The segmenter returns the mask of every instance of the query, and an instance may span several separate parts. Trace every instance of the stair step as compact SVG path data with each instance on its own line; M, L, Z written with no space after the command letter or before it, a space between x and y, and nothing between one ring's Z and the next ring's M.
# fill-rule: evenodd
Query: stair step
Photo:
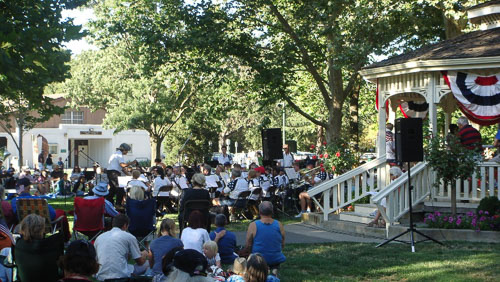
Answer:
M343 212L339 214L339 219L343 221L348 221L353 222L367 224L369 223L374 219L370 217L363 214L360 214L356 212Z
M437 201L433 202L431 201L428 201L424 202L424 205L428 207L445 208L450 208L451 206L451 202L441 201ZM458 199L456 204L457 208L474 209L476 209L477 208L479 204L477 203L461 203Z
M374 204L356 204L354 207L354 211L359 214L361 214L367 216L368 216L375 211L377 211L377 206Z
M358 235L375 237L380 238L385 238L386 232L386 228L381 228L369 227L365 224L339 220L330 220L322 223L322 227L327 230L345 233L355 234Z

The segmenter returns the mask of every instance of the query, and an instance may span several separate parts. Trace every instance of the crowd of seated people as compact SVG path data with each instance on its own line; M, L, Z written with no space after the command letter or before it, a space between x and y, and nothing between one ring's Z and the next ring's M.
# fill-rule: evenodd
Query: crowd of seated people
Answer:
M133 235L127 232L130 222L124 211L106 199L109 194L108 183L95 180L91 187L78 166L70 173L65 173L54 163L52 172L57 171L57 181L53 187L51 174L44 170L31 176L28 171L23 172L21 179L15 179L22 187L11 197L10 201L1 201L4 218L0 222L9 228L21 221L17 216L17 201L24 198L47 199L49 203L47 206L51 220L64 216L62 227L67 249L66 255L54 262L63 272L62 281L97 279L101 281L108 279L118 279L140 275L147 277L155 277L161 281L179 281L172 278L199 273L201 278L207 274L228 278L227 272L221 271L221 266L232 264L239 257L235 234L225 228L230 219L228 214L211 214L213 204L221 206L228 205L233 213L233 206L241 192L262 188L264 196L268 188L272 186L275 180L268 174L272 169L250 165L248 172L245 167L236 165L230 171L228 166L219 165L214 168L207 165L188 176L189 168L165 166L160 163L150 170L151 174L132 170L132 179L127 185L128 198L140 201L163 196L170 198L169 204L179 211L179 236L176 231L176 223L170 219L159 220L158 238L150 242L148 251L141 251L141 246ZM65 212L50 205L50 198L45 195L51 189L39 188L34 189L35 179L43 179L51 183L50 187L65 196L81 197L85 200L95 200L103 198L102 202L105 218L109 219L110 226L92 242L77 240L70 243L71 234ZM248 231L254 239L245 249L250 253L262 253L261 257L273 258L267 252L281 252L284 234L275 231L283 227L259 208L255 213L266 226L269 224L273 230L268 230L259 223ZM279 239L273 239L272 242L279 242L279 248L259 249L261 239L271 232L283 236ZM207 201L208 207L201 209L190 209L188 203L197 200ZM212 177L217 186L215 195L210 194L207 185L207 177ZM196 262L196 256L201 263L193 269L189 266L183 264L188 257ZM273 269L285 260L283 256L269 262ZM170 188L166 195L161 195L158 188L166 186ZM27 237L17 227L14 232L22 238ZM210 233L210 221L215 221L216 229ZM270 207L272 203L262 202L263 207ZM248 269L251 270L258 266L250 263ZM246 270L236 273L245 277ZM266 277L270 270L265 270ZM135 264L129 265L132 260ZM179 255L180 250L185 251ZM244 252L239 255L246 256ZM50 234L41 235L46 237ZM248 271L249 275L254 272ZM192 256L194 250L196 255Z

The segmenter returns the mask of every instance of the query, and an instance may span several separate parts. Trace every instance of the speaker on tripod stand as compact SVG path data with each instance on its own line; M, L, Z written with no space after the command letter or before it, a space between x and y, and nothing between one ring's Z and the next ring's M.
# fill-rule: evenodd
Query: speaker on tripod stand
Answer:
M430 241L443 245L444 244L419 231L415 227L413 222L412 195L413 186L411 184L410 163L423 161L423 132L422 119L418 118L401 118L396 120L395 124L396 126L395 142L396 152L396 160L400 163L407 162L408 169L407 173L408 177L408 185L409 189L408 194L409 218L410 222L407 230L391 238L376 246L377 248L383 246L391 241L395 241L410 244L412 252L415 252L415 244L419 242ZM397 239L401 237L409 232L410 238L409 242ZM415 242L414 237L414 232L425 238L424 240Z

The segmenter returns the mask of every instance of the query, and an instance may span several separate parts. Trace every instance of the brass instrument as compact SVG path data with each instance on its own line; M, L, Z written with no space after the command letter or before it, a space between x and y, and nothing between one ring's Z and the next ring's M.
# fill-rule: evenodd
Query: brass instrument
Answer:
M302 186L308 183L309 179L313 178L313 177L321 171L321 167L319 166L312 169L309 169L309 170L305 168L300 170L299 172L300 176L300 180L297 182L293 183L293 188L297 188Z

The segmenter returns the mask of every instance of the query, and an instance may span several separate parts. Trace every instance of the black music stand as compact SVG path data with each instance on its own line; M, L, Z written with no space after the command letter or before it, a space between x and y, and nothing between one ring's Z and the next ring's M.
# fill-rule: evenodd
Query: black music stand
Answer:
M444 246L443 243L429 236L424 234L415 228L413 221L412 208L412 193L413 187L411 184L410 165L410 161L407 162L408 168L408 179L409 193L408 197L409 201L409 210L410 224L409 228L405 231L379 244L375 247L377 248L385 245L392 241L394 241L409 244L411 245L411 251L415 253L415 244L418 243L428 241L432 241L439 244ZM408 233L410 234L410 239L408 243L408 241L396 240L400 237ZM426 239L419 241L414 241L414 232L420 235Z

